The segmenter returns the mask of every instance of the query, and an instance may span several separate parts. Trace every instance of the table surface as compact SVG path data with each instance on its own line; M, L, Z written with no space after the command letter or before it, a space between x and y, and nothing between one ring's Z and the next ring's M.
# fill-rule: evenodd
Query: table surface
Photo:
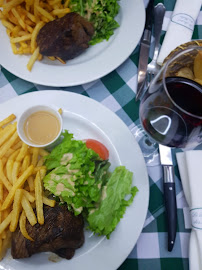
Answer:
M177 207L178 220L176 240L174 248L172 252L167 251L167 232L165 217L163 192L162 170L160 166L147 167L148 171L150 187L150 197L147 217L141 234L136 245L124 263L120 266L119 270L130 270L134 269L143 270L173 269L184 270L189 269L188 258L188 254L190 230L185 228L183 212L183 208L187 206L179 177L178 169L176 163L175 155L173 155L174 159L176 179ZM115 70L106 76L89 84L66 88L58 88L59 90L75 92L89 97L101 103L107 107L121 118L130 130L139 124L139 102L135 102L137 78L137 68L139 45L138 45L128 59L120 66ZM30 83L22 80L13 75L3 68L0 74L0 104L18 95L21 95L29 92L45 90L51 88ZM161 41L162 42L175 4L175 0L166 0L162 1L155 1L155 5L159 2L163 2L166 8L166 12L164 20ZM193 39L202 38L202 14L200 11L193 33Z

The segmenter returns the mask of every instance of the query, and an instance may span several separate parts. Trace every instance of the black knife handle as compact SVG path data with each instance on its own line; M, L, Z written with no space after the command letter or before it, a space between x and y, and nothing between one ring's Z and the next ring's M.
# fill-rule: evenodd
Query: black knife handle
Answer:
M150 32L152 29L153 20L154 12L154 0L150 0L146 9L146 16L145 29L148 29Z
M177 218L177 213L176 198L175 183L171 183L167 182L166 184L164 181L164 189L165 207L167 220L168 228L168 251L172 251L175 241L176 236Z

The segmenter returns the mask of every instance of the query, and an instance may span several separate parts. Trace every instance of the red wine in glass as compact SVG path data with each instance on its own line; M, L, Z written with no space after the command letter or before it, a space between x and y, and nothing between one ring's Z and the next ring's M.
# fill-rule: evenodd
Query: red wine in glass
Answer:
M140 107L140 118L145 131L156 141L161 144L172 147L187 148L193 148L202 142L202 86L192 80L180 77L167 77L165 80L166 86L160 81L151 86L141 102Z

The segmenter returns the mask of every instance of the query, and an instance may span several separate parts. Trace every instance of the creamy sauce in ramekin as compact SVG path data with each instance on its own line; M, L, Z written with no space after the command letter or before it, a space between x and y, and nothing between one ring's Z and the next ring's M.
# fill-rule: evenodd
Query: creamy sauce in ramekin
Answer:
M60 123L57 117L53 114L47 111L39 111L30 115L26 120L24 126L24 132L26 136L31 142L35 144L42 145L46 144L54 140L57 136L60 130Z

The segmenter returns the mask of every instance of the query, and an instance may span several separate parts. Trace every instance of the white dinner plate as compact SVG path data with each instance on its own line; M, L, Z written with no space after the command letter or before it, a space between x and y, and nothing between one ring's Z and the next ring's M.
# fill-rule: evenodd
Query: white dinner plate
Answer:
M127 208L126 212L109 239L93 235L90 231L85 231L85 243L81 248L76 250L75 256L70 260L60 259L55 262L51 262L52 253L42 253L33 255L30 259L13 260L9 252L0 264L0 269L15 270L41 270L51 270L55 269L60 270L64 269L73 270L116 270L127 257L135 245L142 230L148 208L149 192L149 185L146 167L143 156L139 147L132 134L127 127L118 116L99 103L87 97L75 93L59 91L42 91L40 92L35 92L16 97L0 105L0 120L12 113L18 116L28 107L39 104L46 104L51 105L57 109L62 108L63 112L63 128L68 130L73 133L76 139L92 138L101 141L108 149L110 154L109 159L111 163L111 170L120 165L123 165L134 173L133 184L137 186L139 190L131 206Z
M53 61L45 59L41 61L36 62L31 72L27 70L26 66L30 56L22 55L14 55L12 51L8 37L4 26L0 22L0 64L9 71L18 77L31 82L43 85L59 87L66 86L80 85L98 79L109 73L115 69L126 60L135 48L139 41L144 28L145 18L145 12L143 0L120 0L120 11L116 18L121 27L116 29L114 34L108 41L104 41L89 48L81 55L70 61L68 61L66 65L62 64L58 61Z

